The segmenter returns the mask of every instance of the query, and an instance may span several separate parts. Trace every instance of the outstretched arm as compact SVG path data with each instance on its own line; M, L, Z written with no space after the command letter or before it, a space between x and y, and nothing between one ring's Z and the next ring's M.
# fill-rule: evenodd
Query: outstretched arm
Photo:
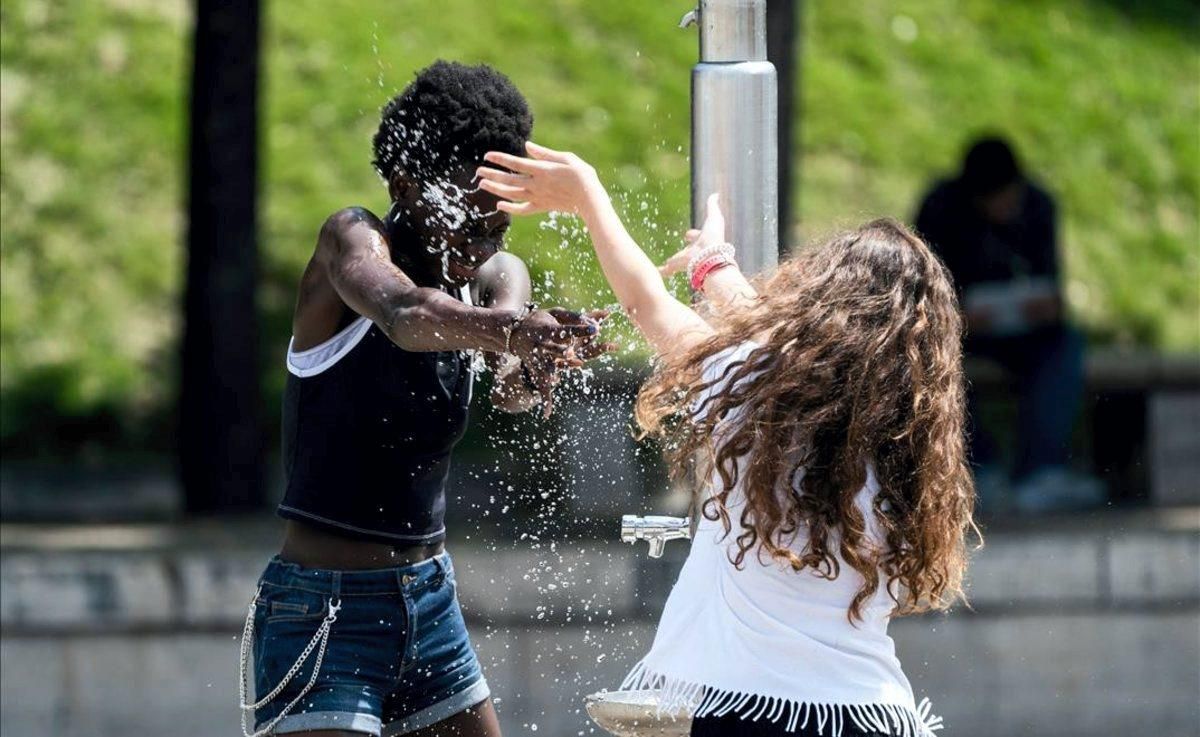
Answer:
M504 199L498 207L514 214L529 214L554 210L574 213L581 216L588 228L602 270L622 306L655 351L659 354L684 350L709 337L714 330L690 308L675 299L666 288L657 268L628 233L593 168L577 156L528 143L526 148L533 158L527 159L496 152L487 153L487 161L508 168L509 172L487 167L480 168L481 187Z
M394 343L408 351L436 351L465 349L504 350L504 328L518 315L514 310L475 308L437 289L420 287L392 261L384 225L375 215L362 208L347 208L332 214L322 227L314 260L323 271L339 297L352 310L376 323Z
M570 361L573 340L596 335L595 323L567 311L535 311L520 319L521 311L510 306L491 308L470 306L437 289L420 287L393 262L383 222L363 208L347 208L332 215L322 228L312 267L322 271L342 302L351 309L373 321L396 345L410 351L479 350L494 353L511 353L534 368L542 376L552 375L556 363Z

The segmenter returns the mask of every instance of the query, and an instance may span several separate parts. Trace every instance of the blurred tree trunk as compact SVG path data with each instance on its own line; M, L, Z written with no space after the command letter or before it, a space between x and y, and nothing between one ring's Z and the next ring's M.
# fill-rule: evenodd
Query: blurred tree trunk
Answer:
M798 107L794 105L798 76L795 70L795 54L799 39L798 10L799 0L767 0L767 34L768 58L776 67L778 78L778 185L779 246L781 258L791 249L792 231L793 171L793 134L795 129L793 115L799 115Z
M187 242L188 254L178 440L186 510L191 513L258 507L264 503L264 444L258 364L256 213L257 175L257 93L259 54L259 2L255 0L196 0L191 100Z

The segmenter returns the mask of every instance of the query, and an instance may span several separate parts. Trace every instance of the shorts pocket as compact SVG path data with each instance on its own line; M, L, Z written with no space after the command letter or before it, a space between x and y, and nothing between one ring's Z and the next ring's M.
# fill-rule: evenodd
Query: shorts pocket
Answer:
M260 599L265 615L265 623L269 624L277 622L319 620L326 616L328 609L328 596L300 589L271 586L265 586Z
M270 617L273 618L290 615L295 616L302 616L308 614L308 608L306 604L300 603L292 603L284 601L275 601L270 604Z
M260 723L274 717L287 704L297 697L312 677L315 660L314 652L305 657L305 651L320 629L321 621L316 617L287 616L266 617L261 632L256 633L258 656L255 661L255 699L263 699L268 694L278 691L274 698L257 711L256 718Z

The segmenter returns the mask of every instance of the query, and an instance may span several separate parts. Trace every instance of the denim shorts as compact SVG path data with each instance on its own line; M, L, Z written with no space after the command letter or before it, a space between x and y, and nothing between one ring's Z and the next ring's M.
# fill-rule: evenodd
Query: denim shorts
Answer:
M417 564L396 568L361 571L337 571L306 568L274 558L262 575L253 613L254 633L253 641L255 702L278 688L311 643L318 642L322 623L331 621L324 654L311 689L297 700L312 676L320 651L319 643L278 694L255 711L256 729L262 729L295 700L295 704L273 729L273 734L332 729L379 735L400 735L433 725L482 702L491 695L468 637L456 594L455 576L449 556L445 553Z

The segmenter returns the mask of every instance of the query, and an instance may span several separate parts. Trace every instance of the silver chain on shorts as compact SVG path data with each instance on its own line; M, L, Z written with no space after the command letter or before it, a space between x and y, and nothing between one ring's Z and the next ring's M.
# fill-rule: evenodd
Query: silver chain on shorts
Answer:
M250 603L243 631L240 649L239 698L241 727L245 737L262 737L269 734L274 728L312 688L317 680L326 650L332 625L336 620L341 607L340 599L328 601L328 611L313 637L292 666L273 690L255 703L247 703L247 685L249 665L249 647L254 638L254 620L255 608L261 593L261 587ZM317 652L311 676L298 695L260 730L254 731L246 724L247 712L253 717L254 712L277 697L300 671L315 648Z

